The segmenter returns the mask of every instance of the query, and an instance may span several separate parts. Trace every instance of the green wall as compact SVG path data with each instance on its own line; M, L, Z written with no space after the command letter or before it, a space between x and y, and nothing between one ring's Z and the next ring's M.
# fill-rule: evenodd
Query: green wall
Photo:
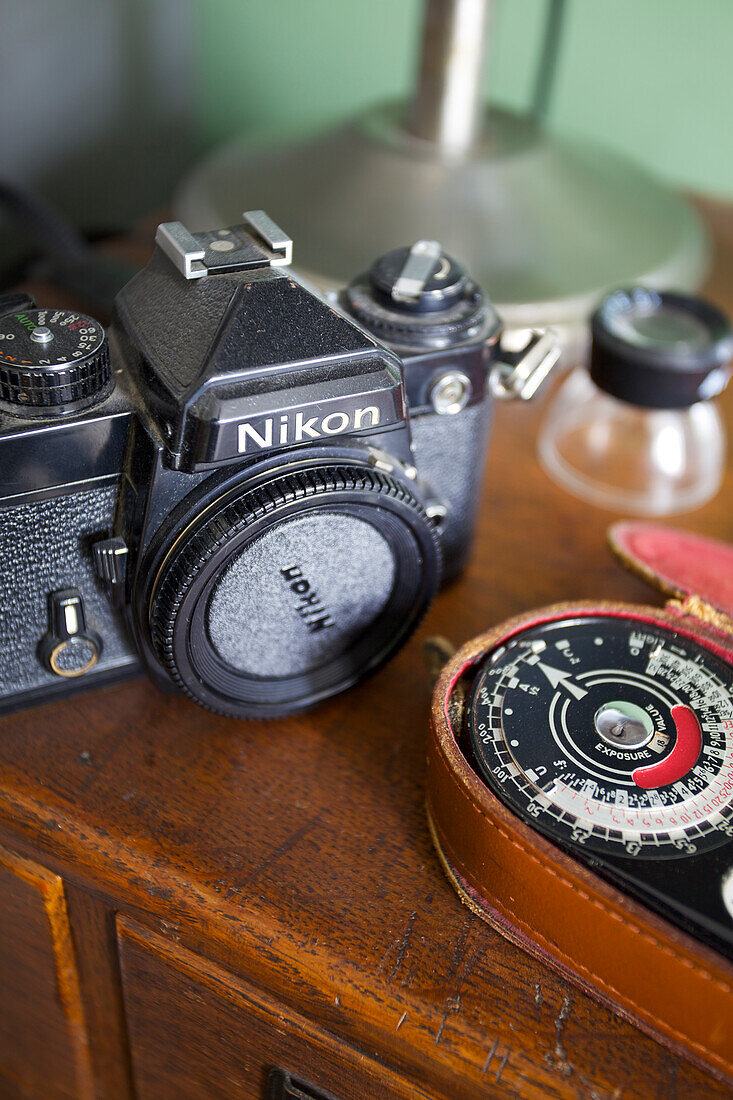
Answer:
M560 133L594 138L632 156L678 185L733 197L733 144L729 117L733 95L733 3L729 0L567 0L566 17L548 124ZM411 88L421 15L420 0L195 0L198 47L196 102L199 147L207 149L234 135L299 134L326 125L380 99L404 96ZM530 104L548 0L498 0L486 82L487 98L520 109Z

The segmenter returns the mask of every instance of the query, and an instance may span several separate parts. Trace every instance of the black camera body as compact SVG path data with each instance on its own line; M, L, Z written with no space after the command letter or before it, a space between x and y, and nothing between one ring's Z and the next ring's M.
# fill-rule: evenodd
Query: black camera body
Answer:
M151 262L120 292L109 340L95 320L66 310L37 309L30 299L5 299L0 317L0 569L4 582L0 622L0 708L4 710L145 669L163 689L182 689L209 709L238 717L265 717L307 708L357 682L391 656L416 627L440 583L461 569L471 543L492 403L487 381L496 357L501 322L478 287L431 241L384 256L334 302L316 293L290 271L291 242L262 211L254 211L241 226L192 236L178 222L160 226Z

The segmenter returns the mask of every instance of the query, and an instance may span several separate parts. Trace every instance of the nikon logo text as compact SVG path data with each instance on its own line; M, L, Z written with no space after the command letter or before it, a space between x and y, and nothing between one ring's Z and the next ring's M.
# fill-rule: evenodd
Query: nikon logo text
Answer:
M267 418L256 427L249 423L241 423L238 427L238 449L239 453L298 443L378 426L380 422L380 410L373 405L348 411L334 411L322 417L317 415L310 417L301 412Z

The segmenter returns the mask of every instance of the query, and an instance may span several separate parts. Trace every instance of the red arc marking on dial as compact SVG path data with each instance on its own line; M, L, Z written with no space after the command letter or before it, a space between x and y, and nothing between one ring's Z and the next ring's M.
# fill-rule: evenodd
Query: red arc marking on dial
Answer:
M631 775L637 786L647 789L656 788L675 782L688 773L698 760L702 749L702 731L695 713L686 705L675 705L671 711L676 731L676 739L674 747L668 755L656 763L636 769Z

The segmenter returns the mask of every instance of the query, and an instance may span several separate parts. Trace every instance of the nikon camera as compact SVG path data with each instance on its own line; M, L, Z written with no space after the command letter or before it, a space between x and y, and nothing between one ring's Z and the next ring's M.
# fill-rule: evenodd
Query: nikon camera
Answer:
M207 708L236 717L272 716L310 707L364 678L397 651L416 626L439 586L462 567L471 543L491 411L490 376L497 392L529 393L555 356L545 339L533 335L512 361L496 366L501 323L477 284L432 240L394 251L330 302L290 271L292 243L262 211L253 211L236 227L191 235L179 222L159 226L152 260L119 294L109 337L97 320L65 309L41 308L21 294L0 299L0 708L4 710L145 669L162 689L180 689Z

